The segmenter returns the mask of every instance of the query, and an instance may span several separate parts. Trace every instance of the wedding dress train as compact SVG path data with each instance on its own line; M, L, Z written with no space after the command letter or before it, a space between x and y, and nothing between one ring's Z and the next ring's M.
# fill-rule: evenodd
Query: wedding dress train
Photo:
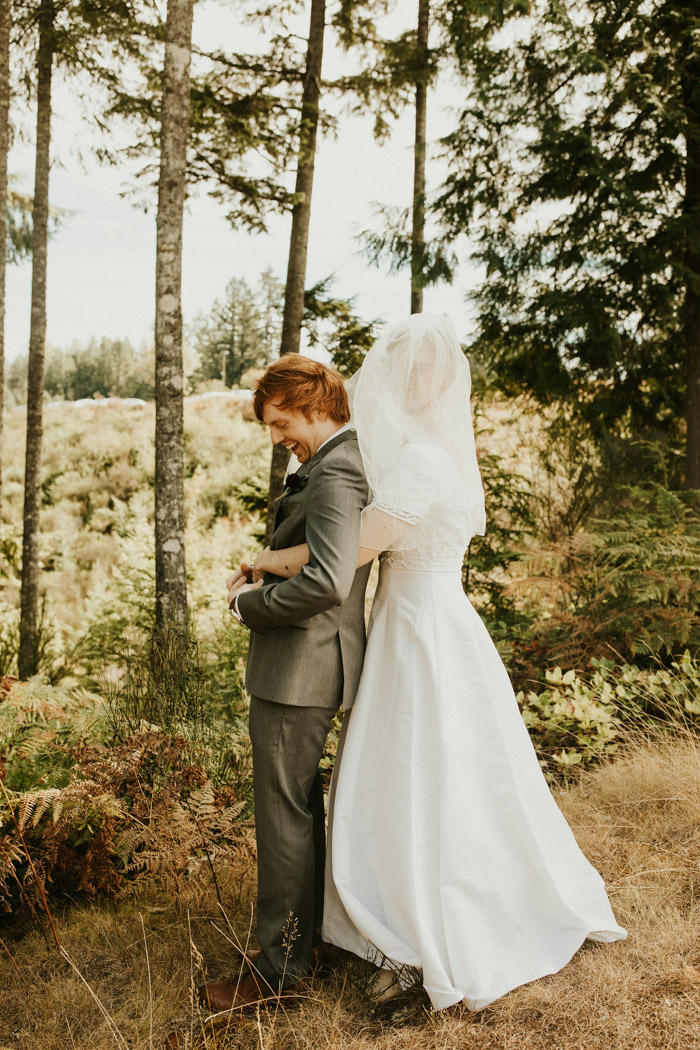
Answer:
M585 939L611 941L627 937L614 918L602 879L581 852L544 779L505 669L486 629L465 595L461 583L462 554L471 531L444 505L441 529L414 527L415 547L383 555L371 619L365 663L358 694L346 725L332 790L323 939L384 966L422 968L424 987L437 1010L462 1001L472 1010L480 1009L515 987L564 967Z

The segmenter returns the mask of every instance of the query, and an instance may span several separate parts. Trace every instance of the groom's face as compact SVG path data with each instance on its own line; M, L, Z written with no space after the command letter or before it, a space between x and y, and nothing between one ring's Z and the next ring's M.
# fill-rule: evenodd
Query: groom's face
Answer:
M262 409L263 422L268 426L273 444L282 444L296 456L300 463L306 463L313 457L326 436L327 421L325 417L318 417L313 414L310 421L302 412L295 409L283 408L273 402L266 402Z

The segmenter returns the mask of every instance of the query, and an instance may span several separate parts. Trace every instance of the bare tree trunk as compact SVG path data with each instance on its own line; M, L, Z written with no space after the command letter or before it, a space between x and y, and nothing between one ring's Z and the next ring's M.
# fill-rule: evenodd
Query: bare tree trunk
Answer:
M686 440L685 485L687 489L700 489L700 234L697 227L700 222L700 62L689 62L683 77L683 90L687 116L686 141L686 172L684 214L689 218L685 249L686 287L684 310L684 337L686 356L686 376L687 382L686 411L687 433Z
M423 278L425 243L425 196L427 93L428 83L428 51L430 0L419 0L418 15L417 44L420 73L416 81L416 108L414 154L414 177L411 252L411 314L423 311Z
M2 518L2 478L4 423L4 381L5 361L4 334L5 328L7 212L9 131L9 103L10 97L9 56L11 10L11 0L0 0L0 242L0 522Z
M285 293L280 355L299 351L303 312L311 205L319 111L320 91L325 25L325 0L311 0L310 20L301 112L298 160L295 188L295 203L292 212L292 222ZM270 540L274 526L276 501L281 491L289 454L282 445L273 447L267 512L266 543Z
M51 127L51 97L55 10L53 0L41 0L39 12L39 40L37 58L37 107L35 175L33 212L31 316L28 367L27 417L20 614L19 677L25 679L36 673L39 591L39 557L41 490L41 461L43 425L44 366L46 327L46 295Z
M186 187L186 154L190 115L190 79L193 0L168 0L160 141L161 157L158 189L155 340L156 350L155 515L156 619L161 627L170 624L185 625L187 613L183 463L184 459L182 321L181 287L183 218Z

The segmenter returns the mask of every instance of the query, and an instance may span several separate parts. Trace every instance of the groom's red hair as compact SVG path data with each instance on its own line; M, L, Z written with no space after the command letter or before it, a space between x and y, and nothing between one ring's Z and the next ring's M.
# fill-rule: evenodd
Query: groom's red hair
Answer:
M269 366L256 385L253 402L254 410L259 421L264 422L262 412L265 404L272 401L281 409L301 411L310 422L312 415L328 418L340 424L348 423L350 416L348 400L342 376L333 368L300 354L289 352Z

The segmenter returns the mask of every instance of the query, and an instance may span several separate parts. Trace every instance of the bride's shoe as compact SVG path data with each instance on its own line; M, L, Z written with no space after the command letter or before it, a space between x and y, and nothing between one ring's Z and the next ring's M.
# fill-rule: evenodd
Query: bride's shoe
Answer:
M374 1003L377 1005L387 1002L397 997L403 993L404 989L399 981L397 973L394 970L382 968L378 972L371 985L371 997Z

